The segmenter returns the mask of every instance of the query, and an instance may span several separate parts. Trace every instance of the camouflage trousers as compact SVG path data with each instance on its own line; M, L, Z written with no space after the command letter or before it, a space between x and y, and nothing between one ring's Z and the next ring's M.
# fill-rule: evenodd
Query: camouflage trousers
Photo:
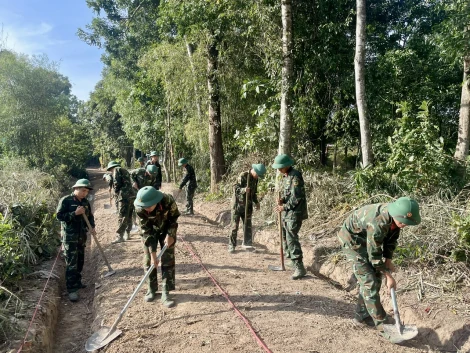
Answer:
M68 293L76 292L80 289L82 285L81 278L82 278L81 273L83 269L84 264L85 250L85 242L65 242L64 245L64 254L66 265L65 278L66 276L66 286Z
M187 212L193 213L193 200L195 192L196 189L187 187L186 190L186 208Z
M116 232L122 237L125 232L130 232L132 225L132 216L134 208L133 199L128 200L123 200L119 201L118 216L118 228Z
M382 273L376 270L368 260L367 249L363 248L359 249L356 251L347 246L341 239L348 239L347 230L342 228L338 234L338 236L342 244L343 251L348 261L352 262L354 274L358 281L359 287L359 292L355 316L360 322L370 316L373 320L376 326L382 325L386 318L386 313L380 301L380 290L382 282Z
M244 227L243 231L244 235L243 244L248 246L252 246L252 212L253 212L252 208L248 208L247 217L245 221L245 209L241 207L236 208L238 209L232 209L231 225L231 229L229 238L229 242L234 248L237 244L237 234L240 222L242 220Z
M299 232L302 225L302 220L282 219L282 225L283 247L285 257L289 258L294 261L302 261L303 257L303 253L300 245L298 232Z
M162 256L160 262L162 274L162 292L167 291L175 290L175 242L172 246L168 248ZM149 292L155 293L158 289L157 269L155 267L151 272L147 281L148 287ZM145 273L150 268L151 264L151 256L149 248L143 244L144 255L143 260L143 265ZM164 246L164 242L165 236L159 236L160 249Z

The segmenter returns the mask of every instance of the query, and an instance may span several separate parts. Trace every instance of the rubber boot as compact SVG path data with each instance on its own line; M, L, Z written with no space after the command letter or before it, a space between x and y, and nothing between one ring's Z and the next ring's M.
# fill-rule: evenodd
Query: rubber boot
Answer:
M68 297L71 302L77 302L79 299L78 293L76 292L72 292L68 294Z
M229 244L228 247L228 252L230 253L234 253L235 251L235 246L233 244Z
M295 269L294 273L291 278L294 280L295 280L299 279L305 276L307 272L301 260L297 260L293 261L295 265Z
M131 236L129 232L127 231L125 232L123 237L124 241L126 241L132 238L131 237Z
M293 269L295 268L295 264L294 261L289 258L286 258L285 261L285 266L290 268Z
M152 302L155 298L156 296L155 292L148 290L144 298L145 301L148 302Z
M112 241L111 244L115 244L119 243L124 242L124 240L122 236L123 235L121 235L118 233L117 232L115 240Z
M374 327L375 325L375 324L372 318L369 316L363 319L358 317L359 316L355 316L354 318L354 322L357 324L361 324L366 325L370 327Z
M161 301L162 305L168 308L170 308L174 306L175 305L175 301L170 298L169 292L165 291L162 292Z

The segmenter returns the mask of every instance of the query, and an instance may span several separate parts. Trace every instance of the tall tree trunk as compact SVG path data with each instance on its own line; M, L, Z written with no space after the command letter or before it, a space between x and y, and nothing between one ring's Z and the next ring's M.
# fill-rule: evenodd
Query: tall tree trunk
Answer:
M281 0L281 9L283 30L282 39L283 66L282 69L281 94L280 127L278 154L291 154L291 137L293 124L291 107L292 103L293 71L293 55L292 50L293 46L292 41L292 0Z
M371 136L369 123L367 115L367 108L365 96L365 66L366 22L366 0L356 0L357 10L356 37L355 70L355 79L356 99L360 124L362 159L362 164L363 168L373 163L372 146Z
M168 97L167 104L167 123L168 139L168 143L170 155L170 159L171 173L173 180L177 181L176 175L175 160L174 151L174 147L172 143L171 132L171 126L170 101Z
M458 139L455 152L454 157L461 160L466 159L469 153L469 143L470 121L470 56L464 57L464 71L462 89L461 96L460 111L458 133Z
M193 76L193 84L194 88L195 100L197 110L197 114L200 121L202 120L202 112L201 105L199 100L199 96L197 86L197 78L192 56L193 56L194 48L187 40L186 37L184 38L185 42L188 56L191 69Z
M222 137L221 120L220 97L218 75L218 60L219 52L216 45L216 41L208 47L208 55L207 80L209 96L209 137L210 159L211 181L211 192L215 193L217 190L217 184L220 182L225 171L225 163L223 151Z

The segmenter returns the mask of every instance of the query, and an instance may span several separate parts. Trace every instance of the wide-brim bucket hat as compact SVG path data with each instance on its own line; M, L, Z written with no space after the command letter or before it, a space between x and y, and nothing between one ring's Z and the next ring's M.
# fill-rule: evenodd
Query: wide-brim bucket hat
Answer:
M265 176L266 172L266 166L265 168L264 164L252 164L252 168L258 176L258 177L262 179Z
M82 188L82 187L86 188L90 190L94 190L93 189L89 180L87 179L80 179L76 181L76 183L72 186L73 190L75 188Z
M292 166L294 163L294 161L291 157L286 154L280 154L274 158L274 163L271 168L278 169Z
M145 208L150 207L160 202L163 198L163 193L155 189L154 187L150 186L145 186L138 191L136 198L134 202L134 206L142 208Z
M159 156L158 152L156 151L151 151L150 156L150 157L155 156Z
M388 211L391 216L396 220L401 223L408 225L416 225L420 224L421 220L418 203L415 200L408 197L401 197L388 205Z
M120 163L119 163L115 161L111 161L108 163L107 170L108 171L113 168L116 167L120 167Z
M188 163L188 161L184 158L180 158L178 161L178 166L181 166Z

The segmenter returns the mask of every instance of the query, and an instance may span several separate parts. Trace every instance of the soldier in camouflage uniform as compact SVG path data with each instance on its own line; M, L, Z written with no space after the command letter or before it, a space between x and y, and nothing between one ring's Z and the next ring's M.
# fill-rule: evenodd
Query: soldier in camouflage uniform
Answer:
M133 203L136 193L132 186L130 175L128 171L120 166L120 164L115 161L110 161L106 170L113 172L113 184L114 192L119 204L118 211L118 228L116 232L116 239L111 243L113 244L122 242L126 240L130 239L130 233L132 226L132 214L134 206Z
M145 166L146 168L150 165L154 165L157 169L154 186L157 190L161 189L162 181L162 177L161 166L159 163L159 156L157 152L153 150L150 154L150 160L148 161L147 162Z
M248 171L241 172L238 177L237 182L234 186L234 190L232 198L231 230L230 232L228 250L230 253L234 253L237 242L237 235L240 219L242 219L244 226L244 237L243 246L246 248L252 248L252 223L253 203L258 211L259 209L259 203L257 195L258 178L263 178L266 172L266 167L262 164L252 164L252 168ZM245 219L246 199L248 194L248 206L247 219ZM250 174L250 178L249 185L247 185L248 179L248 174Z
M183 214L190 215L194 215L193 206L193 200L196 188L197 188L197 183L195 174L194 169L188 162L185 158L178 159L178 166L183 167L184 171L184 176L180 184L179 189L182 190L187 183L186 192L186 210Z
M91 232L95 233L95 224L93 215L90 204L86 197L92 188L88 179L79 179L73 187L73 191L72 195L63 197L59 202L56 213L56 218L61 221L62 237L66 266L66 283L69 299L74 302L78 300L78 290L85 287L81 280L82 278L81 274L84 264L85 246L87 238L87 229L85 220L81 214L86 214L92 227Z
M139 210L137 213L141 223L142 233L141 231L144 254L144 271L148 270L152 261L154 262L155 268L149 276L148 285L148 290L145 296L145 301L149 302L154 300L158 286L156 268L158 264L156 258L157 245L160 244L161 249L166 243L168 247L161 259L162 281L162 294L161 301L164 306L169 307L174 306L175 302L170 298L169 293L171 290L175 290L175 250L176 234L178 226L177 220L180 215L175 201L172 196L161 192L150 186L147 186L139 190L134 205Z
M140 168L144 168L145 170L145 161L143 157L140 157L136 160L139 162Z
M118 210L118 201L114 194L112 192L114 182L112 174L108 173L104 173L106 174L103 174L103 180L105 180L107 182L109 190L108 191L110 196L110 200L112 198L114 198L116 209L117 210ZM112 207L111 204L110 207ZM117 213L117 211L115 212Z
M374 326L383 332L383 324L387 319L387 315L381 304L379 295L382 279L385 275L388 289L396 288L396 283L391 273L394 269L392 258L401 229L408 225L418 225L421 221L418 202L407 197L402 197L394 202L388 203L371 204L354 211L345 221L338 235L344 253L347 259L353 263L353 271L358 281L360 288L355 317L356 322Z
M291 264L295 269L292 279L296 280L306 275L306 270L303 264L303 255L298 235L303 221L308 218L307 204L303 178L301 172L293 168L294 161L287 154L280 154L274 160L273 168L278 169L282 176L280 183L281 198L278 200L278 204L275 208L275 212L283 212L282 222L283 234L283 246L286 257L291 259Z

